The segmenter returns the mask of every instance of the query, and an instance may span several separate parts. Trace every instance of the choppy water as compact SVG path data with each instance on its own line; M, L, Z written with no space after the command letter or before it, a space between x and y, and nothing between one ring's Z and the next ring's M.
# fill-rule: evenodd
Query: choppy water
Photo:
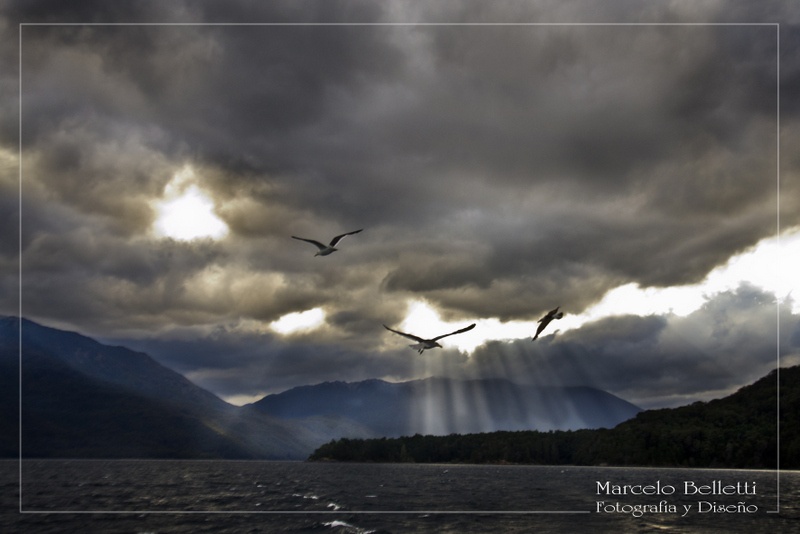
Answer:
M763 471L527 466L364 464L237 461L172 461L32 460L19 465L18 461L0 461L0 483L3 487L0 532L196 533L317 532L329 533L440 532L561 532L587 529L592 532L800 532L800 473ZM653 495L598 495L598 482L609 486L660 485ZM690 492L712 490L715 483L750 491L755 482L755 494L701 495ZM712 504L729 506L726 512L710 511Z

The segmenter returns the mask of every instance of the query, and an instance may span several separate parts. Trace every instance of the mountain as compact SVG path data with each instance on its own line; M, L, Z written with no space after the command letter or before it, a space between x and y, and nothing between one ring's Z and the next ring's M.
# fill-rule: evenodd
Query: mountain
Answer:
M505 380L461 381L437 378L397 383L373 380L354 383L334 382L295 388L244 407L233 406L144 354L123 347L105 345L81 334L47 327L25 319L0 316L0 457L19 455L19 421L22 420L22 454L26 457L231 458L304 459L322 444L341 437L368 438L418 433L439 434L537 428L543 430L608 427L634 416L640 409L607 393L589 388L538 388L517 385Z
M406 462L528 463L554 465L599 465L775 469L779 461L782 469L800 468L800 383L800 365L774 371L752 384L725 398L675 408L644 411L611 429L542 432L526 431L438 436L417 435L391 439L342 439L325 444L313 453L310 460Z
M269 395L251 405L255 410L272 416L291 419L314 416L335 416L349 419L369 429L378 436L392 437L417 433L443 435L454 433L489 432L497 430L562 430L611 427L636 415L641 409L609 393L589 387L549 387L521 386L504 379L462 380L430 378L398 383L391 383L375 379L355 383L331 382L294 388L279 394Z
M22 454L27 457L152 457L301 459L321 443L342 435L373 436L367 430L343 419L315 417L289 421L277 419L251 409L232 406L142 353L103 344L79 334L46 327L25 319L0 317L0 433L0 454L11 457L18 454L20 411L22 424ZM20 374L20 345L22 349L22 370Z

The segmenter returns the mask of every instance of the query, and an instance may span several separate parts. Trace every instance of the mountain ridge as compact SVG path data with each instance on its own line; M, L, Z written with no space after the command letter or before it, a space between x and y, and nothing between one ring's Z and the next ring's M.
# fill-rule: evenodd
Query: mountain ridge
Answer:
M332 381L292 388L281 393L269 395L247 406L274 416L290 418L333 414L350 418L386 438L415 433L440 434L530 429L548 430L611 427L636 415L641 409L607 392L586 386L522 386L504 378L457 380L440 376L401 382L391 382L375 379L354 382ZM435 412L431 410L432 405L439 409Z
M137 457L303 459L315 447L334 437L345 435L372 436L366 429L342 419L320 417L289 421L233 406L146 355L122 347L105 345L80 334L46 327L27 319L4 317L0 319L0 379L2 406L11 408L0 413L0 454L11 457L19 454L19 408L22 414L22 456L27 457ZM18 354L22 346L22 369Z
M244 406L233 406L146 355L120 346L107 345L79 333L50 328L24 318L0 316L0 398L6 407L19 407L18 377L22 376L23 457L168 457L304 459L316 448L332 439L385 437L420 432L435 434L503 429L550 429L612 426L640 412L639 408L606 392L584 387L544 387L520 386L504 378L461 380L436 377L392 383L376 378L355 382L333 381L297 387ZM11 456L18 454L19 410L11 409L0 414L0 455ZM18 349L22 346L22 374L20 374Z

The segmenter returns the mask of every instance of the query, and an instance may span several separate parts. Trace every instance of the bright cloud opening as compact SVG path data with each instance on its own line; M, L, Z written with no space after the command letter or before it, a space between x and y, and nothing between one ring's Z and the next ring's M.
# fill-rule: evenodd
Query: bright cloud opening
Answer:
M626 284L608 292L600 302L582 314L583 322L611 315L626 313L641 315L673 313L684 317L700 308L710 295L735 289L745 281L774 294L780 300L790 297L796 280L796 273L800 271L800 229L794 229L780 237L764 239L751 249L730 259L726 264L711 271L704 281L699 284L666 288L641 288L635 284ZM792 305L793 314L800 312L800 302L794 297Z
M311 330L318 327L324 322L325 314L321 308L315 308L302 312L295 312L284 315L277 320L270 323L270 328L283 335L288 335L303 331Z
M644 316L666 314L685 316L697 310L714 294L735 289L745 281L772 293L781 301L792 296L795 273L800 272L800 229L794 229L782 236L763 240L751 249L730 259L726 264L713 270L704 281L699 284L666 288L642 288L633 283L618 287L608 292L601 301L580 314L569 314L567 303L561 307L567 311L562 319L552 322L544 332L543 336L575 329L586 323L610 316L629 314ZM416 300L410 303L406 317L400 325L400 330L424 337L433 337L456 330L472 322L478 324L474 330L443 339L443 346L454 346L463 352L469 353L488 340L504 340L531 337L537 328L537 321L514 321L502 322L495 318L466 320L458 322L444 322L434 307L426 301ZM800 299L794 297L792 303L792 313L800 313Z
M228 231L228 227L214 212L214 201L199 188L195 181L194 173L190 167L183 167L167 185L165 189L164 199L156 204L156 208L158 215L154 225L155 233L162 237L169 237L181 240L189 240L206 237L217 239L224 237Z
M442 320L439 314L428 302L421 300L410 301L406 317L401 324L399 330L426 338L435 337L462 328L473 322L477 325L473 330L443 339L440 343L445 347L452 346L463 352L469 353L488 339L514 339L531 335L532 323L520 321L501 322L497 319L478 319L455 322L446 322Z

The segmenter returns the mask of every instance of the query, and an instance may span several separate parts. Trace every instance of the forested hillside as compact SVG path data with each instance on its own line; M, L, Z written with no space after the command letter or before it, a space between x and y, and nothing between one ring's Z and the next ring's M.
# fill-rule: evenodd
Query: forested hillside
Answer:
M534 464L759 468L777 468L778 434L777 372L773 370L769 375L725 398L676 408L645 411L611 429L542 432L526 431L440 436L417 435L392 439L343 439L323 445L311 455L310 460L406 462L530 463ZM780 369L780 467L786 469L800 469L800 433L797 415L800 411L800 366Z

